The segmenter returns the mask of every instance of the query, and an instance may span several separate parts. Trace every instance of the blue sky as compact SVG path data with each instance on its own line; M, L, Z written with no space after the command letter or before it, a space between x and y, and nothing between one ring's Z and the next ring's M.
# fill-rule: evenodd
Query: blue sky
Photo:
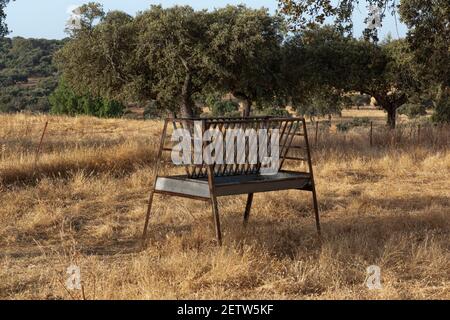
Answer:
M9 36L15 36L56 39L60 39L66 36L64 32L65 23L69 16L67 12L69 7L73 5L79 5L90 1L74 0L17 0L10 3L7 9L7 22L9 27L12 32ZM274 12L277 8L278 0L257 0L245 1L221 0L209 1L199 0L195 1L191 0L164 0L160 1L140 0L97 0L96 2L102 3L106 10L121 10L133 15L137 12L144 10L152 4L161 4L165 7L176 5L190 5L196 9L212 9L216 7L221 7L227 4L237 4L244 3L248 6L256 8L265 7ZM354 36L360 37L365 26L363 20L368 13L363 0L355 11L354 18ZM395 19L389 15L384 22L380 34L382 38L389 33L395 38L397 38L397 29L395 23ZM398 33L401 38L406 34L406 28L398 21Z

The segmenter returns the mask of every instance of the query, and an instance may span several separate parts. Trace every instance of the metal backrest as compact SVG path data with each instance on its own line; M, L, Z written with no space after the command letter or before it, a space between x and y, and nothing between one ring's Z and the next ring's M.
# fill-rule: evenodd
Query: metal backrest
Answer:
M263 130L267 133L268 153L271 153L270 146L270 142L277 129L279 140L279 157L280 161L278 170L281 170L287 160L291 160L308 162L310 165L310 155L305 122L304 118L248 117L250 118L210 118L176 119L165 119L164 130L160 150L160 159L162 151L172 152L174 147L178 142L171 141L172 130L181 129L190 135L192 151L194 149L195 137L201 132L202 137L209 130L222 133L222 137L227 137L227 133L231 134L230 130L241 130L248 133L253 130L256 132ZM195 164L195 153L193 152L191 156L191 164L184 164L187 176L194 179L207 177L208 166L212 167L215 176L251 175L260 173L262 165L259 155L251 161L250 151L254 151L255 147L259 149L258 145L254 146L256 140L247 138L245 145L245 158L238 154L236 148L237 144L234 144L234 152L230 153L230 157L234 154L234 164L220 163L215 162L208 164L204 162ZM223 150L223 158L227 158L227 145ZM301 157L293 155L289 152L302 153ZM202 150L208 143L203 142ZM237 161L237 156L240 156L241 162ZM245 161L242 162L243 157Z

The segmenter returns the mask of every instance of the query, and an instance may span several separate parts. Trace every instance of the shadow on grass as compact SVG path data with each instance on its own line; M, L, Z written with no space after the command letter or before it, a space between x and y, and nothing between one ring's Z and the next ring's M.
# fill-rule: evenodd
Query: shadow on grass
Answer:
M421 241L431 229L434 235L448 237L450 233L450 217L443 212L435 211L413 213L404 210L418 210L425 209L436 202L448 209L449 197L426 196L422 197L381 199L373 199L380 207L394 211L402 209L404 213L378 216L369 216L355 215L343 217L330 217L325 213L322 219L322 242L317 235L312 207L305 207L297 213L293 212L279 216L270 216L253 209L247 229L243 225L243 213L236 209L230 214L223 214L221 218L224 244L226 247L250 245L275 257L296 259L300 256L318 256L324 247L336 252L344 248L361 257L379 255L387 242L394 236L413 234L415 241ZM205 212L200 217L185 220L181 224L155 223L155 219L151 220L148 233L147 245L163 248L171 238L178 238L182 244L178 249L182 251L186 249L214 250L215 236L211 213L205 208ZM127 222L135 225L139 233L127 238L120 238L120 229L114 239L92 237L75 227L71 236L77 243L80 253L88 255L110 256L124 254L131 254L141 252L141 234L144 221L142 216L142 221L134 219ZM32 239L40 235L45 236L46 229L34 234L21 237L19 246L10 248L4 253L11 257L36 256L42 254ZM46 244L58 252L64 245L57 237L49 238L47 233ZM295 203L290 203L287 207L292 207ZM58 232L53 228L52 232Z

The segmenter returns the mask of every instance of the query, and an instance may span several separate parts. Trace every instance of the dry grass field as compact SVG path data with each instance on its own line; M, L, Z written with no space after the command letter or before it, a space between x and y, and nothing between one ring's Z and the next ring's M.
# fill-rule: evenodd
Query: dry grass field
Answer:
M139 252L138 247L162 124L156 121L106 120L85 117L73 118L20 115L0 115L0 299L331 299L450 299L450 131L448 127L423 128L419 139L415 128L398 130L393 134L384 129L384 112L361 110L344 113L344 119L357 115L372 117L376 124L373 148L368 145L367 127L343 133L321 131L313 155L323 227L323 239L321 244L316 237L310 194L294 191L256 195L249 226L246 230L241 226L246 197L223 198L219 200L224 234L224 247L215 247L210 207L204 202L157 196L150 228L149 247ZM72 264L80 266L84 293L65 289L66 270ZM365 285L366 267L377 264L381 269L382 290L369 290ZM39 159L35 155L44 124L48 119L49 125Z

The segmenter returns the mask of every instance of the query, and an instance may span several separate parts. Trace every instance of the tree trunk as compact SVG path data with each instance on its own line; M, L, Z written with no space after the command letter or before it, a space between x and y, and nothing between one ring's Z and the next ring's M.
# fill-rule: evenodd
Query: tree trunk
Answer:
M250 117L251 111L252 101L249 99L247 99L243 101L243 117L248 118L246 117Z
M390 129L396 129L396 121L397 109L405 103L407 102L407 95L403 94L399 96L389 95L386 93L383 94L373 95L376 100L381 108L387 112L387 124Z
M189 71L186 75L182 89L181 98L181 103L180 108L181 114L183 118L192 118L194 117L194 113L193 109L194 107L194 103L192 99L192 90L193 92L192 83L192 77L190 72Z
M391 106L392 107L387 108L386 110L388 115L387 124L388 125L390 129L395 129L396 125L396 108Z
M174 111L169 111L168 114L169 118L176 119L177 118L176 113L172 112Z

